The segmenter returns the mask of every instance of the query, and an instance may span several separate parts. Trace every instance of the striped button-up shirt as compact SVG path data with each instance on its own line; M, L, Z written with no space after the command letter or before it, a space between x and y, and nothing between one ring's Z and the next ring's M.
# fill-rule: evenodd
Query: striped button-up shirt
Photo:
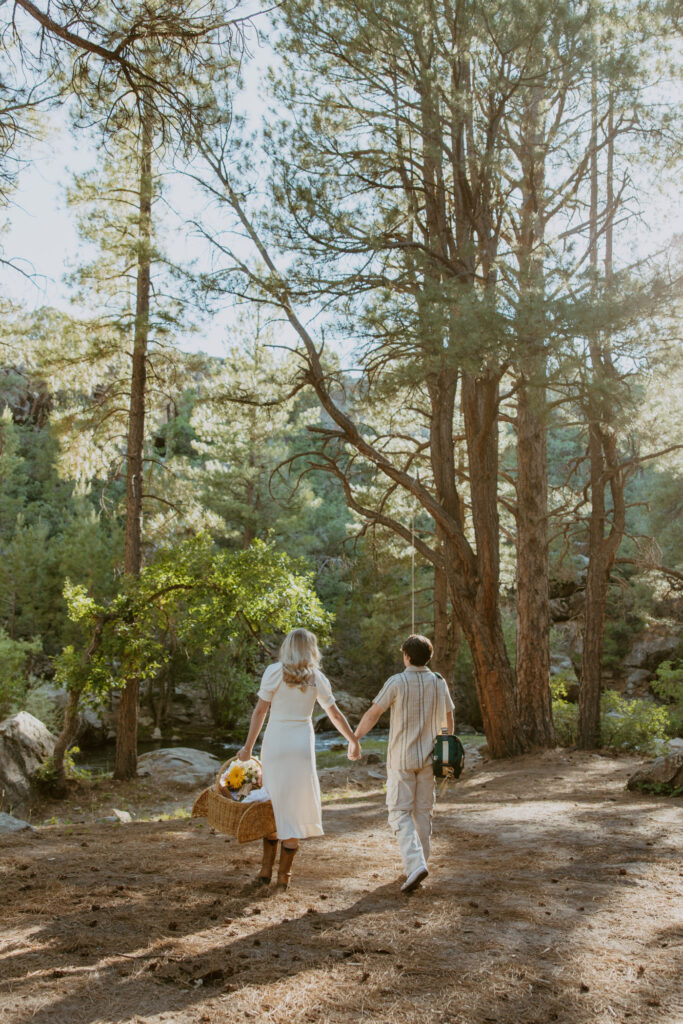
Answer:
M404 671L389 678L373 702L384 711L391 708L390 729L387 757L387 767L402 770L418 770L424 767L431 758L435 738L447 724L446 715L454 706L445 680L427 668L409 665Z

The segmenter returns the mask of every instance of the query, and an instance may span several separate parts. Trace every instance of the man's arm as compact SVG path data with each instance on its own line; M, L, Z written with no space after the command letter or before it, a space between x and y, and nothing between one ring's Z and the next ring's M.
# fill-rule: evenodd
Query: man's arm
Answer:
M372 730L383 713L383 709L373 702L363 716L356 729L355 734L358 739L362 739L366 734Z
M449 711L446 713L447 729L449 735L453 735L455 731L454 716L453 711Z

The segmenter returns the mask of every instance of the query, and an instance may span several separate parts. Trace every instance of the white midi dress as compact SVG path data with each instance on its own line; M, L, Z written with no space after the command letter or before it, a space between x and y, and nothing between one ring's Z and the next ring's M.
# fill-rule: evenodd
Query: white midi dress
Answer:
M320 788L316 770L314 736L312 713L316 700L327 711L335 702L329 682L319 669L315 671L315 683L304 690L284 683L280 662L268 666L264 673L258 695L262 700L270 702L270 710L261 750L263 783L271 799L279 839L304 838L323 834Z

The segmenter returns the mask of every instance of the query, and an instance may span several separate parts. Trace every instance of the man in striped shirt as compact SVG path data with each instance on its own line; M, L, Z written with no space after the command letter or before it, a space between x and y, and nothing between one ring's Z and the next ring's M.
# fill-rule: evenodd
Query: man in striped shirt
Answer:
M434 784L432 758L434 740L445 726L450 734L454 732L453 703L445 679L427 668L434 649L428 638L413 634L402 645L404 671L389 678L358 725L355 734L360 740L373 728L383 712L391 708L387 764L387 802L389 823L397 837L406 877L401 891L409 892L418 887L428 873L427 865L430 851L431 822L434 802Z

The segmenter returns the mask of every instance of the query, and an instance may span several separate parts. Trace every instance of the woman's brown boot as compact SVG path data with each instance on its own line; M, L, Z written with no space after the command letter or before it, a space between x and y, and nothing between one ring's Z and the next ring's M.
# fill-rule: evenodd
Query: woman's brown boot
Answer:
M299 847L289 848L282 845L280 855L278 868L277 885L277 890L287 890L291 877L291 873L292 863Z
M262 863L259 875L257 879L257 884L266 885L270 883L276 856L278 843L278 839L273 839L263 838L263 850Z

